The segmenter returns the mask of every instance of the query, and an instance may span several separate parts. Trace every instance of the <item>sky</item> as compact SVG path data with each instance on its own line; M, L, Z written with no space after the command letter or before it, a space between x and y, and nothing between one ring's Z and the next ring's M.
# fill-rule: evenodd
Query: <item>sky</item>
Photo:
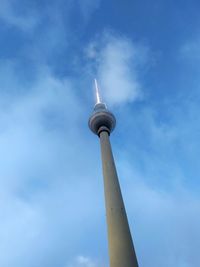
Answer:
M102 267L109 266L104 199L99 140L88 128L88 119L95 103L94 90L94 77L98 80L102 99L116 116L117 126L111 137L111 141L136 252L140 267L196 267L200 265L200 182L199 178L200 168L199 160L200 138L200 18L199 14L200 4L197 0L174 1L104 0L0 0L0 219L0 267Z

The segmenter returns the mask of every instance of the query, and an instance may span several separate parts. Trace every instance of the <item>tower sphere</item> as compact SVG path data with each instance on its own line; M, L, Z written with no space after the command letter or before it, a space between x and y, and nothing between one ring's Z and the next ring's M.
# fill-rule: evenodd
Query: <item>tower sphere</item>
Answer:
M103 131L107 131L110 134L114 129L116 124L116 120L114 116L111 112L107 110L106 105L103 103L97 103L94 108L94 111L90 117L89 120L88 124L91 131L97 135L101 135L99 134Z

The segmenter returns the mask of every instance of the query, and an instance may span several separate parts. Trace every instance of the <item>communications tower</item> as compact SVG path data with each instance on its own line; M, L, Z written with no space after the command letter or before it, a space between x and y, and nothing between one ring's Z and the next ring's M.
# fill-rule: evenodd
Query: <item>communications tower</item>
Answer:
M104 103L102 103L99 94L98 86L96 80L95 81L96 93L97 101L94 107L94 110L92 114L89 119L89 127L93 133L97 135L100 139L104 184L105 203L106 209L107 226L108 236L109 253L110 263L110 267L138 267L138 264L134 247L129 226L125 208L121 192L120 186L116 169L109 137L111 133L114 129L116 124L116 120L114 115L109 111Z

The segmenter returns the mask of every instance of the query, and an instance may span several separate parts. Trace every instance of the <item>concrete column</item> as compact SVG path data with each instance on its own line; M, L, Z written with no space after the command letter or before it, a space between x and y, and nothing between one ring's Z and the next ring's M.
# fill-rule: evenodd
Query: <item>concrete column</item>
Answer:
M137 260L133 244L128 222L126 213L121 192L117 174L108 133L109 132L103 131L100 134L101 154L102 158L102 162L104 181L105 202L106 208L107 225L108 235L109 249L110 263L110 267L138 267Z

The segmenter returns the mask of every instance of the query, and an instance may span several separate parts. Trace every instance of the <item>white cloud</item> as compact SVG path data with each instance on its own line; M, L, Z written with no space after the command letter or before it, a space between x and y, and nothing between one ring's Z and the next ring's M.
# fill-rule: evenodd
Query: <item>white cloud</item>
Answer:
M78 256L77 256L72 260L71 261L71 262L66 264L65 267L102 267L96 260L92 259L89 257L81 255Z
M78 256L76 259L74 264L72 264L74 265L69 267L98 267L97 263L93 260L88 257L82 256Z
M0 159L1 164L0 173L0 215L1 219L0 226L0 249L5 252L0 254L0 265L5 267L28 266L32 267L39 266L63 266L72 251L81 249L82 243L81 239L88 240L88 228L92 231L91 221L99 219L95 206L90 203L92 198L99 206L99 200L93 190L96 186L96 180L92 179L88 159L84 156L87 149L87 144L81 136L80 125L83 116L85 116L84 106L81 106L75 92L73 83L67 79L61 80L54 77L48 69L41 70L41 74L27 92L21 83L13 83L11 78L13 74L12 65L5 71L10 82L8 94L1 93L0 126L0 144L1 148ZM12 93L12 89L19 90L24 93L19 96ZM95 218L90 220L89 228L88 221L92 207ZM84 195L84 208L79 209L83 202L82 197ZM88 119L84 117L86 128ZM80 225L84 225L84 229L80 229Z
M108 33L102 36L98 36L97 41L91 42L86 51L88 58L95 62L96 67L97 66L96 70L102 93L105 100L110 104L117 104L135 101L137 99L141 98L142 94L142 84L139 78L139 70L138 66L145 63L147 59L147 55L148 49L144 47L135 45L128 39L121 37L117 37L114 35Z

